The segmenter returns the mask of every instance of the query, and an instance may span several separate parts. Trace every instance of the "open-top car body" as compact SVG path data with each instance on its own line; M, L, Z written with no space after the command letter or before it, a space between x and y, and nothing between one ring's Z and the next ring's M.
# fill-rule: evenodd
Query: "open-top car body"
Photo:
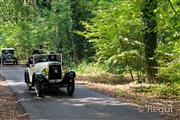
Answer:
M24 75L26 84L27 84L29 90L33 90L32 89L33 86L37 95L38 96L42 96L42 94L44 94L45 89L53 88L58 89L61 87L67 87L68 96L69 95L73 95L75 87L75 80L74 82L75 76L75 72L72 70L70 70L66 69L62 70L62 54L39 54L35 55L34 54L31 58L30 56L27 66L27 70L25 70L25 74Z
M15 55L15 51L14 48L2 48L1 53L1 62L2 64L9 63L7 64L12 63L17 65L18 63L18 59Z

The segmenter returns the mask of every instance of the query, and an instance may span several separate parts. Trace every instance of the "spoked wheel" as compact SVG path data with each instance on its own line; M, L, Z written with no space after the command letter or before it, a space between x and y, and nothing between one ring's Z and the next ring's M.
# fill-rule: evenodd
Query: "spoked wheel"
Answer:
M38 81L36 81L35 84L35 90L37 97L42 97L42 84Z
M67 88L68 95L72 96L74 92L75 86L74 78L70 78Z

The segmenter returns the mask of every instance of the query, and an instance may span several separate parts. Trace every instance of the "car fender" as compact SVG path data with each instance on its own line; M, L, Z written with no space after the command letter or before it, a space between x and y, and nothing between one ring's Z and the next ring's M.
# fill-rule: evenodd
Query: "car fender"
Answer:
M47 80L46 79L44 75L38 72L34 73L33 74L33 83L35 83L35 81L43 82Z
M69 72L65 73L64 78L64 79L68 79L69 80L71 78L75 78L76 76L76 75L75 71L71 70Z
M30 67L27 68L27 70L29 75L29 79L31 83L33 80L33 76L34 70Z

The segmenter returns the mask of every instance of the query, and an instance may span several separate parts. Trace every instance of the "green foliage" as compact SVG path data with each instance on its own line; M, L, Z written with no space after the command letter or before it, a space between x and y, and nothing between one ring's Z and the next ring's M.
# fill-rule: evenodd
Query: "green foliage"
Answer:
M140 10L137 1L131 0L114 1L110 2L101 0L97 4L97 6L93 13L95 16L94 18L90 19L90 22L83 22L84 27L85 25L86 31L82 32L78 32L78 34L85 36L93 44L96 51L96 55L95 60L96 58L98 63L105 63L109 64L110 70L115 72L113 73L121 73L125 71L129 71L136 70L141 71L142 68L140 66L143 64L136 64L134 61L144 60L140 59L143 51L142 46L142 37L141 32L142 22L140 16Z
M179 46L180 42L180 36L179 38L180 32L180 14L179 1L177 0L171 0L173 7L168 1L162 0L164 1L159 1L159 6L156 12L158 13L158 17L157 15L158 21L158 30L159 36L158 43L158 47L156 51L158 61L159 65L159 71L158 78L163 82L173 82L171 83L178 82L179 84L180 80L180 50Z
M153 94L157 96L158 97L163 98L167 98L172 97L170 98L177 96L175 97L179 97L180 93L180 85L178 84L172 84L170 85L160 85L151 87L149 90L151 90L151 94Z
M158 84L152 85L153 84L146 86L140 86L132 87L133 91L137 93L143 93L147 95L148 93L148 95L152 95L160 98L172 98L174 97L180 99L178 98L180 94L180 84L173 84L169 85L163 84Z
M5 11L2 12L4 18L0 20L2 20L0 31L2 32L1 41L2 42L1 47L15 47L19 54L20 58L24 58L30 54L32 53L33 49L36 49L40 44L44 46L44 48L48 53L48 51L52 51L61 52L67 56L63 58L66 60L69 58L69 54L72 50L69 41L70 32L69 30L71 23L71 18L70 5L68 1L60 2L60 3L57 1L53 1L52 6L52 11L46 10L48 9L43 9L40 11L36 11L31 3L27 3L24 1L23 3L19 2L11 2L9 1L6 7L4 2L1 2L0 7L0 8ZM10 11L12 16L8 16ZM10 21L5 21L9 18L12 18L8 20ZM6 9L8 5L9 9ZM18 19L13 19L13 18L17 18Z
M72 46L74 50L73 51L73 58L76 63L80 63L80 61L84 59L88 59L90 56L94 55L94 49L92 49L92 44L86 41L88 40L83 36L81 36L76 33L76 31L80 31L83 32L85 30L84 25L80 22L83 21L88 21L88 19L92 17L91 10L89 8L90 4L94 2L91 1L77 0L76 1L72 0L70 0L71 4L70 3L71 7L72 14L71 16L72 20L71 29L72 33L71 36Z
M83 76L84 76L91 82L99 83L114 84L112 85L121 84L125 84L130 82L131 80L124 78L124 76L113 74L112 73L107 71L107 65L103 64L91 63L89 63L85 61L82 62L82 63L74 67L78 75Z
M166 97L173 95L177 95L176 96L180 95L180 87L177 85L172 85L170 86L160 86L155 89L154 90L158 93L156 94L162 95L166 95Z
M46 4L45 4L40 0L38 4L35 0L33 4L31 0L20 1L6 0L0 0L0 47L14 47L17 51L19 57L23 59L32 53L33 49L36 49L40 44L44 46L45 52L54 51L63 53L64 64L69 65L70 61L79 62L84 60L89 62L80 64L77 68L80 73L86 72L90 74L91 70L96 71L102 71L102 73L110 72L114 74L125 75L131 76L131 78L140 80L146 73L147 69L145 66L145 44L143 40L144 28L142 9L143 9L143 1L133 0L113 0L109 1L105 0L94 0L90 1L78 0L77 1L71 0L54 0ZM179 83L179 69L180 50L179 46L180 42L179 32L180 28L180 13L179 0L157 0L157 9L153 10L152 14L156 14L156 17L148 16L148 19L157 20L157 27L149 32L157 32L158 44L156 49L154 58L158 61L158 67L159 73L157 74L159 79L164 82L168 82ZM149 49L155 48L152 41L149 41L153 44L150 44Z
M114 0L110 2L102 0L98 1L100 2L96 2L96 7L92 11L94 17L87 22L82 22L86 29L85 31L77 31L78 34L86 37L93 45L96 51L96 55L94 58L97 63L103 63L107 65L109 70L114 73L122 74L127 72L131 74L135 72L132 71L136 71L137 76L140 76L145 73L146 69L145 64L144 50L143 35L142 29L143 29L142 15L141 11L143 7L141 1L129 0L123 1L125 0L117 1ZM159 78L174 79L178 80L179 76L172 74L171 77L166 77L163 75L163 71L172 71L173 66L179 69L176 65L171 65L167 67L170 63L172 61L179 59L179 35L179 9L178 5L179 5L178 1L176 0L171 1L174 8L175 8L176 12L173 11L172 7L168 1L162 0L164 1L158 1L157 8L152 13L152 15L156 13L156 17L151 16L147 18L153 17L152 20L156 19L157 23L157 27L148 32L157 31L158 39L158 45L156 51L156 55L153 54L153 58L158 60L159 70L160 73L158 75ZM154 43L150 41L150 45L148 49L155 48ZM151 44L153 43L153 47Z
M168 82L173 83L175 82L180 83L180 59L176 59L172 61L164 66L161 67L159 71L159 79L163 82Z
M80 74L83 74L93 76L93 73L95 75L99 75L107 73L106 69L107 71L107 66L103 64L87 63L89 62L83 61L81 64L74 66L76 71Z

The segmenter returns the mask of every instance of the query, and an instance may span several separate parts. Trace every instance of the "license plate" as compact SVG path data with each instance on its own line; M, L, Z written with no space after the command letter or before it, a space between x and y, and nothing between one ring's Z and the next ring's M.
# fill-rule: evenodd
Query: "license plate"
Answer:
M7 59L7 61L11 61L10 62L15 60L13 59Z

